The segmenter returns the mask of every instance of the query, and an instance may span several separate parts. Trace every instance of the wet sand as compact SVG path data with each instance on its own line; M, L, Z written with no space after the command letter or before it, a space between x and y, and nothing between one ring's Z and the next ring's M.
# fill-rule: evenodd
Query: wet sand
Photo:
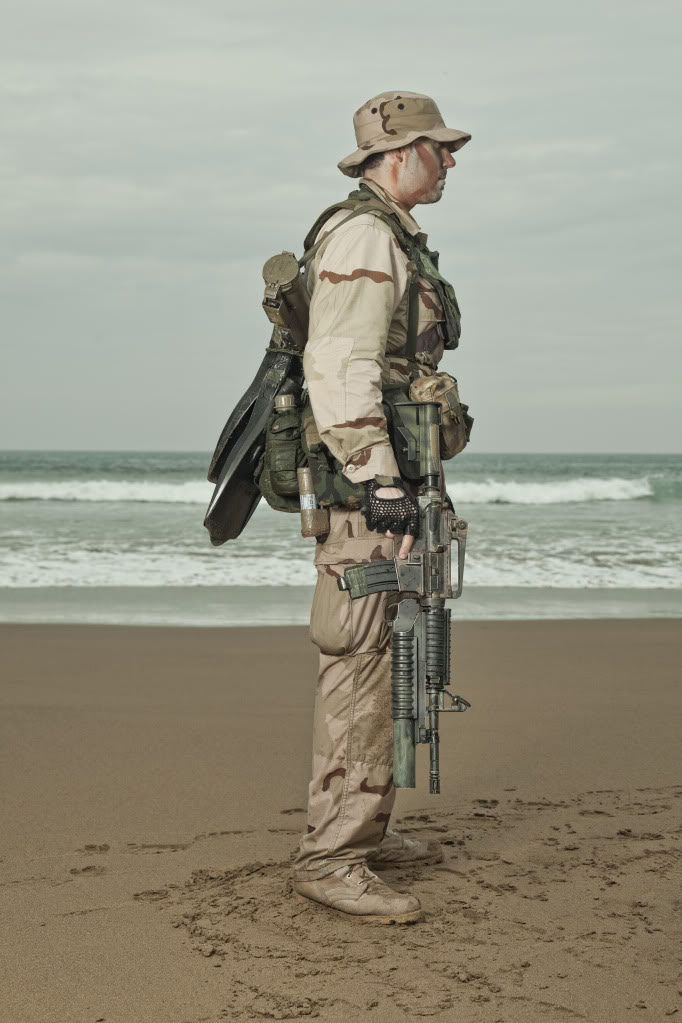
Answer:
M401 1021L420 1016L470 1023L681 1018L682 1009L682 628L677 620L468 623L456 629L456 689L473 702L472 711L445 720L442 739L443 795L428 796L423 760L417 790L399 794L395 826L407 833L440 838L447 856L438 866L385 873L384 879L421 897L427 920L408 929L363 925L292 899L288 866L304 817L316 655L303 628L185 629L58 626L0 626L2 654L0 896L0 1020L10 1023L196 1023L200 1021L285 1019Z

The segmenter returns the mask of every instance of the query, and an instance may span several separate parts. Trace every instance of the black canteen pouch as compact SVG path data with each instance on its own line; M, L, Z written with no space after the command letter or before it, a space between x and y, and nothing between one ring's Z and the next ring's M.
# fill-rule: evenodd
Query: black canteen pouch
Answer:
M273 410L266 426L265 435L265 447L261 462L256 471L256 482L267 503L275 510L298 513L300 509L297 469L307 464L301 437L301 407L294 407L281 411Z
M306 463L311 468L313 485L317 502L320 508L338 508L359 509L364 499L364 488L362 484L354 484L342 473L343 466L331 453L328 448L321 440L314 418L309 400L302 409L302 438Z

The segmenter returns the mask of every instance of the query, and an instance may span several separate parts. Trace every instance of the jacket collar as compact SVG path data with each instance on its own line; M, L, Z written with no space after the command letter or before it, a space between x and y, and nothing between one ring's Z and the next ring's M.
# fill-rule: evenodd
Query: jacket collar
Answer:
M427 240L427 235L421 231L420 226L407 210L381 186L375 182L362 177L359 183L363 184L372 191L395 212L402 225L408 233L418 241L425 245Z

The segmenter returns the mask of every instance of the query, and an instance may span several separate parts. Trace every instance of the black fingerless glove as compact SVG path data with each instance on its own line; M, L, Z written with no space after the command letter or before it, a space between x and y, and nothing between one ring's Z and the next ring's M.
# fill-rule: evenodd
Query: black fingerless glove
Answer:
M383 533L388 532L411 535L417 537L419 533L419 508L417 502L406 490L403 481L397 478L388 483L379 482L375 479L364 481L365 499L361 510L364 514L368 529ZM376 496L376 491L388 486L399 487L403 490L403 496L396 498L380 498Z

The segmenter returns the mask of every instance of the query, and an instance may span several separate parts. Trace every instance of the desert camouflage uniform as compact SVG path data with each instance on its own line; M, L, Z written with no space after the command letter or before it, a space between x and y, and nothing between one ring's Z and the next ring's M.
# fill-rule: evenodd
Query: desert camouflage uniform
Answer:
M320 649L320 667L314 714L313 773L309 789L308 832L302 839L294 870L299 879L319 879L345 865L370 859L384 836L393 806L390 626L384 621L388 603L397 599L397 594L378 593L352 601L336 584L346 565L394 557L394 541L367 529L361 511L332 508L330 536L316 549L317 584L311 614L311 639ZM335 231L312 260L307 279L311 297L309 338L304 359L304 369L319 436L343 466L344 475L354 484L379 476L400 475L387 432L382 403L382 388L407 385L418 376L433 374L444 351L444 313L430 283L420 279L417 351L413 363L406 356L409 263L388 225L368 212ZM412 236L419 234L419 224L376 183L364 181L392 209ZM349 214L344 209L327 220L323 234Z

